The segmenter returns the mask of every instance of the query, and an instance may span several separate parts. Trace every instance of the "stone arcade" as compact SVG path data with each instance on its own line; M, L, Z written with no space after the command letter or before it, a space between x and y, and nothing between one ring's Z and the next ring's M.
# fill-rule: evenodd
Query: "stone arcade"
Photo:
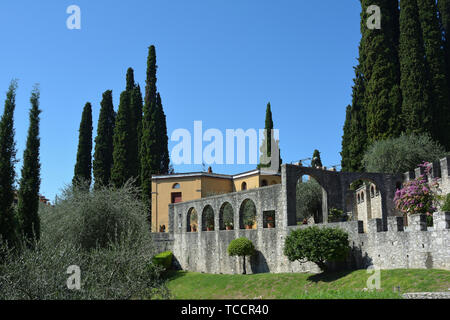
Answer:
M377 173L355 173L330 171L294 165L284 164L281 170L281 184L274 185L243 191L230 193L169 205L169 233L153 233L153 238L159 251L172 250L178 266L185 270L210 273L241 273L242 263L235 257L228 257L227 248L231 240L240 237L247 237L253 242L257 250L257 254L249 259L250 272L256 273L263 272L279 273L284 272L320 272L315 264L307 263L289 262L283 253L284 240L291 230L307 227L296 224L296 183L303 174L314 177L323 189L323 209L321 220L317 225L340 228L348 232L351 251L349 259L339 266L351 269L364 268L371 265L384 269L405 268L436 268L450 270L450 248L449 243L450 213L437 212L433 214L434 226L430 229L420 216L412 216L408 218L408 225L404 225L404 218L395 210L393 200L395 191L403 181L412 179L422 173L420 168L403 175L392 175ZM374 218L356 215L352 221L328 223L328 208L335 208L350 212L357 208L357 192L349 189L350 184L358 180L367 180L376 187L376 192L379 197L380 217ZM205 206L211 206L214 212L214 231L202 231L202 219L199 218L199 232L190 232L188 221L190 211L193 207L201 217ZM450 193L450 156L433 164L432 176L438 179L443 194ZM246 230L241 228L240 206L247 198L254 202L256 209L256 229ZM233 208L235 230L221 230L221 207L228 202ZM264 217L267 212L275 212L275 228L267 228ZM366 195L366 201L375 196L375 192Z

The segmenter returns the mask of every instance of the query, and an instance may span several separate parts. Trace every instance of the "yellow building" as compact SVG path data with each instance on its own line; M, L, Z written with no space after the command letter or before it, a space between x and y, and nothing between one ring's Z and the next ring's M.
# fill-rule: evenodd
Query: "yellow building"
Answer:
M241 173L236 175L217 174L210 172L179 173L164 175L157 175L152 177L152 232L168 232L168 204L194 200L215 195L240 191L262 187L281 183L281 178L280 174L274 175L264 175L258 170Z

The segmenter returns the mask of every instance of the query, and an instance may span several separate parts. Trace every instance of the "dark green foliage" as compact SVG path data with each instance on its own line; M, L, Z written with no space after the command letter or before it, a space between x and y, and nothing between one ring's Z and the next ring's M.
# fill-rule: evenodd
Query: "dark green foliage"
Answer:
M141 178L142 198L148 203L150 203L151 195L151 176L156 173L159 173L157 169L159 166L156 156L158 151L156 137L157 135L154 115L156 107L156 72L157 68L156 63L156 57L155 48L152 44L149 49L147 64L145 96L144 101L142 125L141 150ZM150 212L149 219L151 223L151 214Z
M438 141L448 149L450 148L450 135L447 133L450 128L450 116L448 84L444 47L442 39L442 34L439 21L437 14L436 0L417 0L419 12L419 18L422 31L423 41L425 51L427 76L430 82L430 96L432 123L432 129L430 132L434 140Z
M111 181L115 187L122 187L132 176L130 170L129 156L130 154L130 134L129 132L130 118L129 91L123 91L120 96L120 101L116 118L115 123L113 139L113 165L111 171Z
M234 225L234 215L232 206L228 203L223 207L222 212L223 216L222 217L224 226L229 226L233 227Z
M274 137L272 137L272 131L274 128L274 126L272 118L271 105L269 101L266 108L265 125L265 136L263 137L261 149L261 154L265 156L266 158L270 158L272 153L272 145L275 141ZM266 164L263 164L259 163L257 166L257 169L271 167L271 162L270 162ZM281 154L280 152L279 159L279 166L281 167L282 160L281 158ZM263 147L267 144L266 148Z
M313 154L311 162L311 167L315 168L319 168L323 166L322 163L320 154L319 150L315 149L313 153Z
M115 122L115 115L112 98L112 90L108 90L103 93L103 98L101 102L101 106L98 123L97 131L97 135L95 139L95 148L93 164L93 173L95 181L94 187L96 188L109 185L111 176L111 169L113 165L113 138Z
M80 124L79 133L79 138L77 156L74 172L73 185L83 181L87 182L88 188L91 182L92 158L92 129L93 131L92 122L92 109L91 105L88 101L84 107Z
M344 124L343 128L342 145L342 151L340 152L341 156L341 163L342 171L351 171L351 166L350 149L349 151L350 144L352 140L351 129L351 114L352 108L349 104L346 109L346 115Z
M397 42L398 18L398 7L396 1L388 0L362 0L361 27L362 38L360 45L360 68L365 82L364 103L366 113L367 133L367 138L369 142L375 141L398 135L401 131L400 120L402 98L400 88L400 72L397 48L399 47ZM381 29L370 30L366 25L369 15L366 11L370 5L378 5L381 9Z
M329 210L328 217L328 221L331 222L339 222L348 221L348 215L341 210L336 208L332 208Z
M166 117L164 113L160 95L161 94L157 93L157 100L156 104L157 108L157 116L158 122L157 120L158 130L157 128L159 142L160 162L160 173L168 173L169 169L169 165L170 161L168 147L168 139L167 132Z
M404 134L399 137L376 142L368 149L364 156L363 161L365 167L368 172L399 173L403 173L415 169L421 163L425 161L432 162L438 160L446 155L445 149L437 142L433 141L428 134L416 135L415 134L407 135Z
M255 253L255 248L251 240L248 239L244 237L240 237L242 238L238 238L231 241L227 249L228 253L230 256L234 256L243 257L243 274L246 274L246 261L245 257L254 255Z
M403 97L402 116L405 127L407 133L418 133L431 132L433 123L432 114L433 111L431 102L430 89L430 83L427 75L427 71L425 61L425 52L420 23L417 0L401 0L400 23L400 46L399 53L401 69L401 85Z
M202 228L204 232L205 230L206 232L207 228L213 229L214 227L214 212L211 206L207 206L204 210L202 216Z
M241 210L240 216L242 217L242 223L241 228L245 227L246 226L252 226L255 224L256 220L256 209L255 205L253 201L249 199L246 199L241 206L240 210Z
M170 251L165 251L154 256L152 259L153 264L162 266L165 270L167 270L171 269L173 257L173 253Z
M131 150L132 150L130 163L134 164L133 166L132 175L137 178L136 181L137 186L140 186L140 169L141 165L140 160L141 139L142 131L142 123L143 101L141 92L139 84L133 88L130 103L133 117L132 122L132 141Z
M14 139L15 132L14 127L14 116L17 81L13 80L10 85L6 97L4 111L0 121L0 238L7 242L10 247L17 245L17 233L16 235L17 222L15 218L13 206L14 198L14 194L15 170L14 166L16 162L16 145Z
M288 257L289 261L298 261L302 263L309 261L315 263L323 271L327 271L327 262L340 261L345 260L349 252L349 247L348 234L340 229L324 227L325 228L314 226L292 231L286 238L284 248L284 254Z
M450 212L450 193L446 195L445 199L440 211L445 212Z
M311 217L313 217L319 223L319 217L322 212L322 188L319 184L315 179L311 178L310 180L303 182L301 180L297 183L296 192L296 211L297 221L302 221Z
M23 165L21 173L20 185L18 193L18 213L20 230L26 242L30 244L34 242L33 240L39 240L40 236L40 219L38 214L39 206L40 172L40 143L39 130L40 116L39 101L40 93L38 87L35 87L31 95L30 101L32 106L29 113L29 121L30 121L26 146L23 157Z

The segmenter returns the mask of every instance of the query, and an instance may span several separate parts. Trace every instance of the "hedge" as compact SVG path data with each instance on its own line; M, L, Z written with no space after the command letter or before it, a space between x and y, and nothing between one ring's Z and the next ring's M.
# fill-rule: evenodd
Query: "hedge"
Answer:
M171 268L173 256L173 253L170 251L165 251L154 256L152 259L153 264L157 265L161 265L163 267L167 270Z

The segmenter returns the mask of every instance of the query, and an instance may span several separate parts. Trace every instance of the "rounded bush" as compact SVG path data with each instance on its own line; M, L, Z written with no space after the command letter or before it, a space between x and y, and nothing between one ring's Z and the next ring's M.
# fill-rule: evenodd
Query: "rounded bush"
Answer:
M284 248L284 253L290 261L298 261L302 263L309 261L317 264L322 271L326 271L327 267L326 263L328 262L344 260L347 256L349 251L349 247L348 234L340 229L327 227L321 228L314 226L306 228L292 231L286 238Z
M254 246L251 240L248 239L244 237L240 238L238 238L231 241L228 247L228 254L231 256L250 256L254 254L255 250Z
M171 268L173 257L173 253L170 251L165 251L154 256L152 259L153 264L162 266L165 270L169 270Z

